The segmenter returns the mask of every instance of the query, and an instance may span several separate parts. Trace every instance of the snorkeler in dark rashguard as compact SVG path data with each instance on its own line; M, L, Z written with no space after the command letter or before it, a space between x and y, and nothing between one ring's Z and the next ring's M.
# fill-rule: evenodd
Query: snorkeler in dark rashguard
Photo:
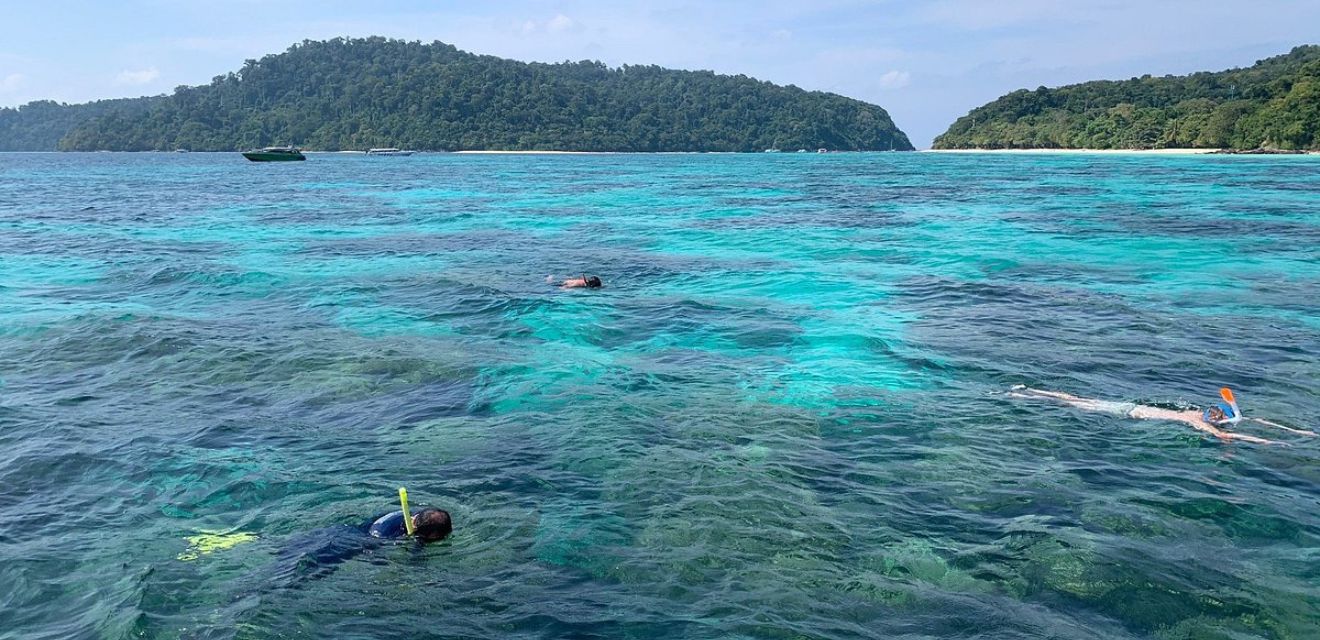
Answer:
M313 530L291 538L277 557L276 565L277 585L289 586L301 579L313 579L329 574L338 565L358 555L392 543L396 544L408 538L402 510L381 515L359 525L336 525ZM412 514L414 529L413 537L419 545L441 540L452 533L452 522L449 512L433 508L424 508Z

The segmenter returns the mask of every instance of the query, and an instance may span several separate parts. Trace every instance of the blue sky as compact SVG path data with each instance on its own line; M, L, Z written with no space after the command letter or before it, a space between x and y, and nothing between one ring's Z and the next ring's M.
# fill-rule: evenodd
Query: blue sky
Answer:
M597 59L613 65L629 63L744 74L778 83L835 92L884 106L920 148L967 110L1017 88L1243 66L1303 43L1320 43L1320 0L1091 0L868 0L673 2L515 0L488 3L435 0L122 0L118 1L0 0L0 107L46 98L69 102L167 92L177 85L202 83L240 66L244 59L281 51L300 39L376 35L452 43L464 50L524 60L551 61Z

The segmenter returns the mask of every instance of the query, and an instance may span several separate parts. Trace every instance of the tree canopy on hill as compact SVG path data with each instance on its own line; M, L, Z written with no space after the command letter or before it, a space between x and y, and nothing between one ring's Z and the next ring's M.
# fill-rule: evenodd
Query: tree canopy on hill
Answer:
M599 62L527 63L466 53L443 43L426 44L377 38L301 42L284 53L247 61L239 71L217 77L208 85L180 88L145 112L111 112L75 127L58 144L62 150L230 150L290 143L324 151L388 146L432 150L757 151L769 148L855 150L911 150L911 144L882 108L838 95L779 86L745 77L637 66L610 68Z
M1320 149L1320 46L1299 46L1287 54L1265 59L1248 68L1155 78L1148 76L1122 81L1097 81L1051 89L1018 90L968 113L935 140L934 148L1119 148L1148 149L1153 148Z
M79 125L112 112L117 112L129 115L141 113L149 108L152 103L160 101L162 97L135 98L104 100L74 105L62 104L47 100L35 101L17 108L0 108L0 151L55 151L59 141L71 130Z

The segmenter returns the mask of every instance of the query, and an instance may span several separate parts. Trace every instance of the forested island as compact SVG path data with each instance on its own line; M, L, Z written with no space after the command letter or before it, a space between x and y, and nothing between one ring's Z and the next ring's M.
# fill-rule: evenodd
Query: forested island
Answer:
M529 63L468 53L439 42L428 44L375 37L301 42L282 53L247 61L240 70L214 78L209 85L177 88L170 96L67 106L39 103L0 111L0 148L137 151L181 149L223 151L292 143L316 150L348 150L384 147L440 150L702 151L761 151L767 149L910 150L914 147L881 107L837 95L776 85L741 76L643 66L609 67L599 62Z
M1185 76L1144 77L1121 81L1097 81L1055 88L1016 91L974 110L958 120L934 142L935 149L1029 149L1033 148L1146 149L1173 148L1278 149L1320 149L1320 46L1299 46L1287 54L1262 60L1249 68L1197 73Z
M0 151L53 151L64 136L76 127L96 118L113 112L129 115L137 115L149 109L151 105L164 100L163 96L152 97L102 100L83 104L67 105L47 100L35 101L18 108L0 108Z

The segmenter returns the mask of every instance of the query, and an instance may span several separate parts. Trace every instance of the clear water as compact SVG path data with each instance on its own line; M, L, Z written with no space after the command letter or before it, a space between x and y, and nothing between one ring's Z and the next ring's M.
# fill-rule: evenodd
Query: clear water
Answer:
M539 637L652 638L1315 638L1320 604L1320 441L1255 429L1293 446L1222 444L1176 423L1138 422L1004 397L1016 382L1110 399L1188 405L1211 401L1219 385L1233 386L1247 412L1302 427L1320 420L1320 158L879 155L447 156L313 156L307 163L249 164L235 154L0 154L0 638ZM391 547L347 561L330 574L275 587L254 580L299 533L388 510L397 488L455 513L456 534L420 552ZM203 530L254 533L258 539L184 561L188 538ZM561 292L544 278L600 273L605 290Z

